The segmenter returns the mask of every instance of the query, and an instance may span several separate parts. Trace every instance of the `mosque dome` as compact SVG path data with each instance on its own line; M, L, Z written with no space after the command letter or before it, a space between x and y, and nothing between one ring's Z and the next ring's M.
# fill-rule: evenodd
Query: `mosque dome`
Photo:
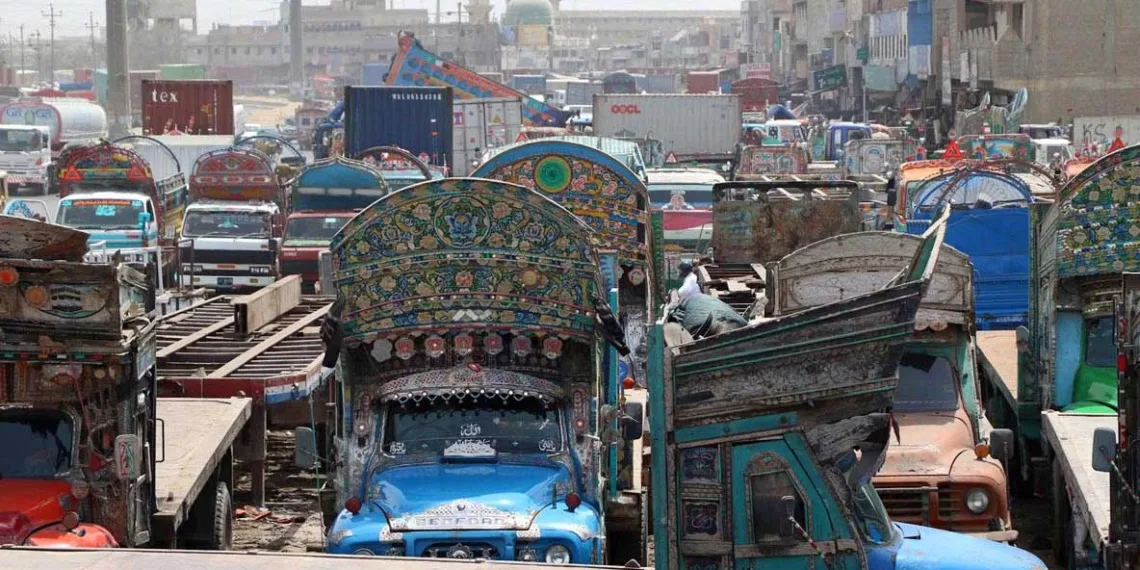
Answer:
M549 26L553 24L553 8L548 0L511 0L507 6L502 19L502 24L507 26L532 25Z

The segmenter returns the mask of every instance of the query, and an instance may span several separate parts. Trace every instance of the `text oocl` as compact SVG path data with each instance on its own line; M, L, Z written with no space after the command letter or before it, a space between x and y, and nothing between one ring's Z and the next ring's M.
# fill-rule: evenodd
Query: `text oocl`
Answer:
M616 114L640 114L639 106L635 104L628 104L624 105L620 104L615 104L611 106L611 113Z

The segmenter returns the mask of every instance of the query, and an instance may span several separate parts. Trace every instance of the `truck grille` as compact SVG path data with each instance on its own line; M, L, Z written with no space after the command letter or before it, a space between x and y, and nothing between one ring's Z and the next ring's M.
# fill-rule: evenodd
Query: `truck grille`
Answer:
M436 543L430 545L423 550L421 557L438 558L465 559L481 559L494 560L499 558L499 548L487 543L474 543L470 544L456 543Z
M220 264L275 265L275 254L267 250L251 251L217 250L192 250L188 248L181 248L181 263L188 263L201 264L205 263Z
M935 487L883 485L876 484L875 487L892 519L901 522L957 531L987 530L988 522L987 515L976 516L966 511L963 505L966 488L955 488L947 483L942 483Z

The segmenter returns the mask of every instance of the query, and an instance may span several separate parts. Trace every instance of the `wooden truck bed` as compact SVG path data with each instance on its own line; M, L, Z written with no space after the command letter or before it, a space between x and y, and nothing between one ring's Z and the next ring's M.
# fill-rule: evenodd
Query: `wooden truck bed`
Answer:
M154 518L156 527L176 529L186 520L189 510L225 455L229 451L251 414L251 400L246 398L220 399L175 399L159 398L157 404L158 418L166 424L160 428L157 455L156 482L157 511ZM63 567L71 565L61 562L59 566L47 563L47 567ZM1 568L8 562L6 557L0 563Z
M1117 416L1094 415L1081 415L1049 411L1042 414L1044 433L1073 491L1073 509L1082 513L1089 529L1091 539L1097 544L1103 544L1107 539L1110 520L1110 474L1092 470L1093 438L1094 430L1099 427L1117 428Z
M1001 391L1012 409L1017 409L1018 382L1018 357L1016 337L1016 331L978 331L976 337L978 362L986 374Z
M294 554L251 552L197 552L189 551L113 549L91 550L32 548L0 548L0 570L36 568L68 568L78 570L151 570L157 568L168 570L198 570L204 568L215 570L278 570L284 568L303 568L313 570L374 570L380 568L387 570L537 570L551 567L536 563L451 560L445 559L389 558L376 559L371 557L315 554ZM573 566L582 569L603 568L599 566Z

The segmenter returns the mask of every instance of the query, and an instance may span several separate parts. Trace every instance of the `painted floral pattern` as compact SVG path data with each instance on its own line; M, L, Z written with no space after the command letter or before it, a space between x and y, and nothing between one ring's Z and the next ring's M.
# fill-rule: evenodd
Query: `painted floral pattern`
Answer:
M1063 199L1052 207L1060 207L1056 236L1058 273L1062 278L1075 276L1140 270L1140 170L1140 146L1134 146L1103 158L1069 183L1062 191Z

